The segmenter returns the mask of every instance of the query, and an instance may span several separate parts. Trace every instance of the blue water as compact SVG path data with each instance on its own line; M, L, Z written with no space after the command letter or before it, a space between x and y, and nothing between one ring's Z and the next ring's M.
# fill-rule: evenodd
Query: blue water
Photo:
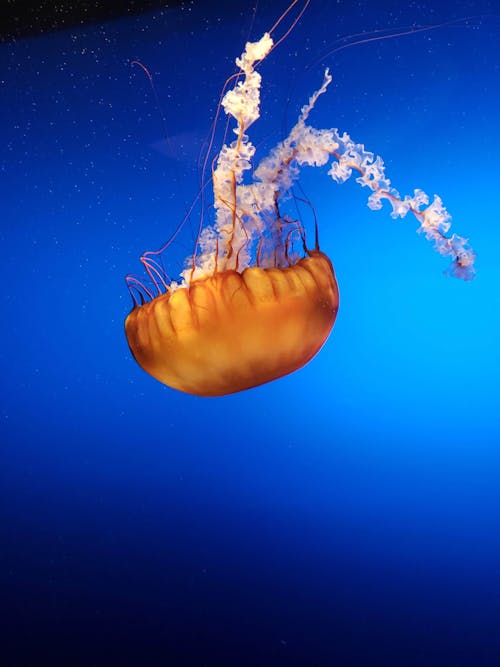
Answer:
M314 0L292 34L263 64L263 116L252 132L253 143L279 141L329 65L335 80L310 119L316 127L338 127L384 158L391 181L404 195L417 187L440 195L453 217L454 231L469 238L478 256L476 280L467 283L442 275L447 264L416 231L415 220L393 221L387 208L374 213L366 207L366 192L353 182L338 187L322 170L309 170L302 181L319 219L321 245L335 264L342 304L332 335L319 355L303 370L268 385L225 398L201 399L175 392L147 376L132 360L122 329L130 305L124 274L140 271L139 254L162 244L184 215L199 186L198 156L212 120L221 88L248 36L260 38L287 3L245 1L215 9L201 3L0 45L2 309L0 371L2 380L0 436L0 546L1 664L12 667L40 665L170 667L485 667L500 665L500 299L498 194L500 25L496 1L340 2ZM407 36L362 44L328 55L344 35L453 21L468 16L472 19ZM143 70L129 63L137 58L151 70L158 101ZM191 229L176 251L189 255Z

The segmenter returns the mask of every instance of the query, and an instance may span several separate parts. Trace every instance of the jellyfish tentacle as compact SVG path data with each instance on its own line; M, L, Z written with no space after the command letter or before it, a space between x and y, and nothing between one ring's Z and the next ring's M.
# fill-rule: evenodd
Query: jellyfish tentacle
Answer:
M311 1L309 0L305 0L304 4L302 8L298 14L284 34L273 45L271 50L275 48L281 44L289 35L293 30L302 17ZM269 31L270 36L282 22L293 8L300 0L293 0L287 8L281 15Z
M354 170L361 175L355 180L364 187L370 188L372 192L368 199L368 205L373 211L382 208L382 200L387 199L392 207L391 218L405 217L409 211L416 217L420 224L417 233L423 233L427 240L434 241L434 247L442 256L451 256L452 263L445 273L469 281L475 277L474 263L476 255L465 238L457 235L447 236L451 225L451 216L444 206L442 200L438 195L434 195L434 200L429 204L429 196L421 189L415 189L413 196L408 195L401 197L398 191L391 186L391 182L385 175L385 166L381 158L366 150L362 144L355 144L346 132L340 137L337 130L333 130L337 134L340 149L332 152L337 162L333 163L328 173L338 183L346 182Z
M169 289L168 277L165 273L163 267L155 260L148 256L147 252L139 259L145 268L147 273L152 281L159 295L163 293Z
M247 252L253 237L258 239L255 261L263 266L265 245L262 239L263 220L273 241L269 258L270 266L280 265L287 256L289 239L284 239L280 206L280 200L288 195L303 165L319 167L326 165L333 157L328 174L339 183L345 182L355 171L358 175L357 182L372 189L367 205L374 210L382 207L382 200L387 199L392 205L391 217L404 217L410 210L420 223L419 231L432 241L440 254L452 256L452 265L448 272L452 275L468 280L473 278L475 256L466 239L456 235L448 236L450 216L437 195L431 205L422 190L415 190L414 195L402 198L386 176L382 159L354 142L347 133L340 134L337 129L316 129L307 122L320 96L325 93L332 80L329 68L325 70L322 83L302 108L296 123L286 138L277 144L255 169L252 183L244 184L244 174L251 168L255 150L245 131L259 118L261 75L255 71L256 62L266 56L272 48L272 40L267 32L259 42L248 43L241 57L236 60L243 76L222 98L221 105L227 114L236 120L234 131L238 138L229 145L224 144L213 169L213 177L216 220L211 232L199 239L215 238L223 240L223 268L230 268L235 254L238 269L244 269L252 259L252 253ZM196 270L190 272L190 279L203 275L208 265L213 266L213 247L204 242L204 250L196 261ZM315 218L315 249L319 251L318 228Z

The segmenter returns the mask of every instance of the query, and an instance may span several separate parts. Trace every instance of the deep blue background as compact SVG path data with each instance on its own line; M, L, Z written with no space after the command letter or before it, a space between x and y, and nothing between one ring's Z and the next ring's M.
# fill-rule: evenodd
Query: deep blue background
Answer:
M469 284L443 276L446 263L416 231L416 221L393 222L387 210L372 212L366 206L367 193L354 182L338 187L320 170L309 171L302 182L319 218L322 247L334 261L341 292L341 309L331 338L307 368L269 385L223 399L196 399L159 385L132 361L122 329L130 303L122 277L137 268L140 252L160 246L181 219L199 186L197 159L223 83L249 34L257 39L287 4L244 1L240 11L204 3L1 45L0 50L0 207L2 311L0 356L1 392L0 547L1 665L237 667L366 667L477 667L500 665L500 577L499 214L500 23L494 2L359 2L314 0L292 36L263 63L263 116L251 134L255 143L278 141L330 65L335 81L310 120L317 127L337 126L383 157L393 183L404 195L417 187L440 194L454 219L454 231L469 237L478 255L476 280ZM325 57L342 35L450 21L470 15L472 20L413 35L356 46ZM143 72L129 63L138 58L152 71L165 123ZM190 253L188 240L175 251Z

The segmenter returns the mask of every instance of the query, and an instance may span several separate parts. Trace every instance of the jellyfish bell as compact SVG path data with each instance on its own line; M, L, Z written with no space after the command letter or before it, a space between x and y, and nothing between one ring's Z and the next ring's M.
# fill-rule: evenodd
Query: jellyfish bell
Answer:
M242 271L226 270L193 281L190 285L162 295L131 312L126 321L126 333L133 355L141 367L163 383L187 393L203 396L219 396L243 390L274 380L300 368L318 352L332 329L338 309L338 290L331 262L323 252L312 251L309 256L288 267L270 268L248 267Z
M273 40L268 32L257 42L249 42L236 62L239 72L233 87L223 91L220 107L235 123L235 140L222 146L212 172L215 218L213 225L201 225L192 256L188 257L179 282L171 282L163 270L160 251L147 253L141 258L153 286L148 288L133 276L126 278L135 304L124 325L128 342L137 363L155 378L176 389L199 396L218 396L240 391L277 379L302 367L319 351L333 328L339 305L339 294L332 263L319 247L317 229L314 248L309 249L303 224L282 213L302 166L322 167L330 163L329 176L340 184L356 173L358 183L371 191L367 205L376 211L388 200L394 219L411 212L420 224L418 231L434 243L439 254L452 256L451 274L468 280L473 277L474 254L465 239L454 234L449 237L450 217L438 196L430 203L426 193L417 189L412 196L401 197L385 174L383 161L337 129L315 129L307 121L319 97L325 93L332 79L327 68L322 84L307 101L289 135L253 168L255 150L247 131L260 115L261 74L255 68L273 49Z

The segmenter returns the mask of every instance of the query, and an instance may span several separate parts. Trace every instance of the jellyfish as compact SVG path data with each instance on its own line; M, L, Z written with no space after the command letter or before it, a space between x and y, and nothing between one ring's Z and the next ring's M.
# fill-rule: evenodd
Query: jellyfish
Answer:
M126 278L135 304L125 323L126 337L135 360L148 373L169 387L198 396L222 396L254 387L299 370L319 352L333 328L339 306L339 292L332 262L319 246L317 223L313 245L308 245L303 222L284 212L284 203L291 194L302 166L329 167L328 174L336 183L343 183L355 172L358 184L369 189L368 206L376 211L388 200L394 219L412 212L419 224L418 231L433 243L439 253L453 258L448 273L468 281L473 277L475 256L466 239L449 232L451 218L438 195L431 201L422 189L402 198L386 176L382 159L336 129L316 129L307 121L319 97L325 93L333 78L327 68L321 85L309 98L288 136L277 144L258 165L254 165L255 148L247 132L260 116L261 75L255 67L273 50L273 38L266 32L258 42L248 42L236 63L239 71L233 86L222 92L221 107L233 125L234 141L225 141L212 167L214 223L201 225L192 256L188 257L178 281L168 280L157 251L145 253L141 259L152 283L149 289L134 276Z

